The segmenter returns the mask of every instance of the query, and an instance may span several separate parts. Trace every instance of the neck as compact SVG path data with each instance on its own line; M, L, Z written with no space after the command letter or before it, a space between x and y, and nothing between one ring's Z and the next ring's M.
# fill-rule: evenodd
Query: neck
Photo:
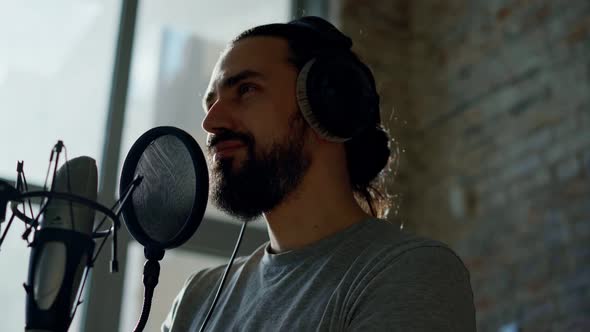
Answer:
M315 168L311 166L302 182L295 192L291 193L281 204L271 211L265 214L272 253L278 253L302 248L343 230L366 219L372 217L363 211L354 198L353 193L347 181L340 180L347 178L346 172L339 174L334 170Z

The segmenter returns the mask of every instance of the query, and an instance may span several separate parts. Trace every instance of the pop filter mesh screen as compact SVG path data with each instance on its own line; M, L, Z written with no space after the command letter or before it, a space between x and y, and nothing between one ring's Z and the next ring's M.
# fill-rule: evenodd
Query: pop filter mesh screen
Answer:
M134 192L132 197L134 209L140 226L150 238L161 243L171 241L181 231L192 211L196 193L196 180L195 167L189 151L182 141L173 135L163 135L154 140L145 150L139 160L134 176L141 175L143 179L138 187Z

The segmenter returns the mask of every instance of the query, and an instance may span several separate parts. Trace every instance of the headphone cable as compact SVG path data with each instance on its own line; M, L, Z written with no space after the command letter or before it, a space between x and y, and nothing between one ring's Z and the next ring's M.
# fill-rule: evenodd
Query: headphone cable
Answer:
M243 237L246 227L247 223L245 221L241 228L240 233L233 252L229 262L221 279L221 281L218 289L212 304L204 321L199 331L204 332L205 328L211 317L215 307L218 301L223 288L225 282L237 253Z

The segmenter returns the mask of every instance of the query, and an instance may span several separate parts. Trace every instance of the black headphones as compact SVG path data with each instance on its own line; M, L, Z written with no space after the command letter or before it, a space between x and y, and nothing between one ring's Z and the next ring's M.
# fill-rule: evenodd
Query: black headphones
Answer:
M354 56L350 49L353 42L328 22L318 17L305 17L288 23L302 28L312 32L327 43L336 47L329 47L304 65L297 78L297 102L304 117L310 126L325 139L336 142L345 142L371 128L377 128L380 123L379 104L379 98L372 73L368 67Z

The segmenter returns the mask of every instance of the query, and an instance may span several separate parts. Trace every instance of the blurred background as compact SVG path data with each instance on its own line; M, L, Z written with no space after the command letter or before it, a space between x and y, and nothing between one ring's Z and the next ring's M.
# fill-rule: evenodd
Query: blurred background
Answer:
M306 0L169 0L165 1L89 0L22 1L0 0L0 148L0 179L15 181L17 160L22 160L30 187L43 187L51 149L58 139L64 140L69 158L85 154L96 159L99 170L99 199L108 206L117 198L118 174L129 148L142 133L158 125L173 125L190 132L203 147L205 136L200 126L204 114L199 104L213 66L225 44L244 29L261 24L286 21L305 14L325 17L354 39L354 50L373 68L381 96L382 118L399 149L399 168L389 175L396 206L388 218L401 220L407 230L444 241L457 251L470 270L479 331L590 331L590 0L455 0L445 1L423 0ZM130 331L139 317L143 295L142 274L144 258L142 248L125 233L119 237L121 273L111 275L108 271L109 251L105 250L93 270L86 289L85 299L70 331ZM146 331L157 331L185 279L197 269L226 262L238 234L239 224L210 206L196 235L183 247L167 252ZM20 237L24 227L16 224L0 251L0 331L18 331L24 329L24 283L27 274L29 250ZM260 220L248 229L241 253L247 254L266 239L265 225Z

